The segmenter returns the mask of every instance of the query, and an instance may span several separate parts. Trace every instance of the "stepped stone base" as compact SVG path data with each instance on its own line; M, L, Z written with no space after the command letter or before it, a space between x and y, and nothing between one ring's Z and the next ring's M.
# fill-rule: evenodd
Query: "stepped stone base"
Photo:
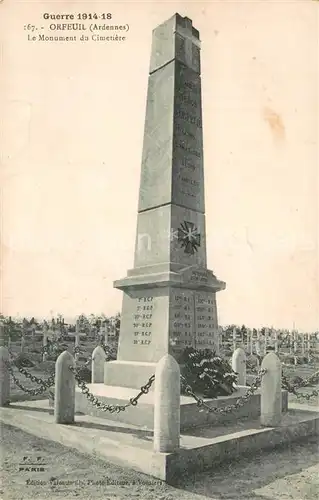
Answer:
M181 434L180 448L173 453L158 453L153 451L153 432L134 426L86 415L76 415L74 425L54 424L53 410L48 407L48 400L12 403L9 407L0 409L0 421L41 438L48 439L87 454L91 454L114 464L147 474L173 485L184 475L208 469L213 469L218 463L247 454L251 456L254 452L258 452L262 449L268 449L319 434L319 415L316 408L295 404L288 412L283 414L282 423L277 427L260 427L259 418L207 428L195 428Z
M260 414L260 393L257 391L244 406L235 411L225 414L208 413L200 410L193 398L186 396L181 396L181 410L180 419L182 431L189 428L226 423L235 422L241 419L250 418L258 418ZM150 392L141 396L137 405L129 407L124 411L117 413L102 412L93 406L77 387L76 392L76 411L85 414L118 422L135 425L145 429L153 430L154 414L154 393ZM123 405L138 394L139 390L128 388L109 386L102 384L88 384L89 389L101 402L116 405ZM210 406L220 408L226 405L234 404L239 397L244 395L247 391L249 387L238 387L238 390L230 396L213 399L204 399ZM283 412L287 412L288 404L288 395L287 391L282 391L282 402Z

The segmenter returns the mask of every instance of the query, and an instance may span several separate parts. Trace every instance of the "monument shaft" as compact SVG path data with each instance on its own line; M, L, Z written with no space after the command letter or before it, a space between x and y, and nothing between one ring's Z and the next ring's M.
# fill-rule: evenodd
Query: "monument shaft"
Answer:
M168 352L178 358L185 347L208 348L218 351L218 331L216 292L225 288L225 284L217 279L213 273L207 269L204 188L202 117L199 32L192 26L192 20L176 15L156 28L153 34L144 137L135 249L134 268L128 271L127 277L114 283L115 287L124 291L118 354L118 361L107 364L105 384L134 386L134 374L138 368L149 371L158 360ZM125 366L131 370L131 380L125 384L117 371Z

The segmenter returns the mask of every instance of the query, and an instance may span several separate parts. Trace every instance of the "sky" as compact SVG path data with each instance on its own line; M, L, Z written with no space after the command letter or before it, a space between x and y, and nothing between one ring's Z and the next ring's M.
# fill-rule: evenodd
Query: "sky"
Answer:
M228 287L217 295L219 324L245 324L249 326L270 326L308 331L319 328L318 175L318 2L312 0L290 1L131 2L53 2L3 0L0 4L2 59L1 112L1 312L8 315L49 316L60 313L67 317L93 313L114 314L121 310L122 292L113 288L113 281L124 277L133 264L139 183L152 29L177 12L192 19L202 41L201 59L207 247L208 266ZM49 43L28 41L25 26L47 27L50 22L43 20L43 13L111 12L114 24L129 24L126 42Z

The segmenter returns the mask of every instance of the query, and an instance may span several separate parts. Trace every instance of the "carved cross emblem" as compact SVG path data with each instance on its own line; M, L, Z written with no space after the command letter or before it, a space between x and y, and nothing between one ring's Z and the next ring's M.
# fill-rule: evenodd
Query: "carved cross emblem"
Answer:
M184 252L190 255L194 255L200 246L201 242L201 236L196 227L194 223L190 222L184 221L178 229L178 241L181 245L181 248L184 248Z

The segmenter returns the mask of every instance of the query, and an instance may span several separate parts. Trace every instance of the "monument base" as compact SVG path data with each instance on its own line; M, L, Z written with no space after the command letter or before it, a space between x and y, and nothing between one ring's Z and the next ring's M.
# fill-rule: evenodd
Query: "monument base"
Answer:
M227 425L214 426L210 428L196 428L181 434L180 448L172 453L154 453L152 432L140 429L135 426L119 423L115 424L113 420L104 419L86 415L75 415L75 425L61 425L54 422L53 410L49 408L47 400L11 403L8 408L1 408L0 419L3 423L13 426L35 436L56 442L96 458L98 457L116 465L138 471L171 484L179 485L182 477L208 469L213 470L216 465L224 460L236 459L246 455L251 457L262 449L274 448L278 445L290 445L294 441L317 435L319 431L319 420L317 408L300 405L295 405L283 414L281 425L275 428L262 428L258 419L252 419ZM100 411L99 417L104 413Z
M117 361L140 362L142 369L142 380L147 370L144 363L157 363L162 357L168 353L174 356L178 361L185 348L207 349L218 353L218 324L216 298L216 293L224 287L224 283L217 280L211 271L198 265L185 267L178 270L170 263L166 266L174 268L174 271L166 269L164 265L157 267L158 273L142 274L146 270L138 272L133 276L133 271L125 279L115 282L114 286L124 291L123 299ZM117 365L111 366L105 380L106 384L111 385L136 387L142 385L134 380L135 369L132 364L122 365L120 369L127 369L132 376L127 378L128 384L120 372L116 378L115 372ZM119 380L124 380L123 385ZM134 385L130 385L132 380Z
M213 426L221 424L230 423L249 418L258 418L260 415L260 393L257 391L244 406L228 413L209 413L198 408L197 404L192 397L181 395L180 412L180 419L181 431L192 428L197 427ZM151 391L147 394L142 395L138 402L137 406L130 406L124 411L117 413L102 412L90 403L82 392L77 387L75 406L77 412L84 414L107 419L114 421L137 426L144 429L153 430L154 420L154 392ZM103 403L115 405L125 405L131 398L136 396L140 392L137 389L109 386L102 384L88 384L89 391ZM205 402L210 406L220 408L234 404L238 398L244 395L249 388L244 386L239 386L235 392L230 396L221 396L214 399L204 398ZM288 407L288 395L287 391L282 391L282 411L287 413Z
M118 387L138 389L147 383L149 378L155 373L156 367L156 363L135 361L122 361L116 360L116 361L105 362L104 373L104 382L105 386L114 386ZM151 389L153 389L152 385Z

